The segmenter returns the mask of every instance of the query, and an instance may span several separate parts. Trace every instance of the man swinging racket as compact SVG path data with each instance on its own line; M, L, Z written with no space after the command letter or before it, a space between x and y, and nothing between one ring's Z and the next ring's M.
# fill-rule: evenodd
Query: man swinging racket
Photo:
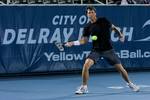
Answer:
M113 66L119 71L123 78L127 83L128 86L134 91L138 92L140 88L131 82L131 80L129 80L128 74L127 72L122 65L120 60L119 59L117 55L116 55L111 43L111 31L114 31L119 34L118 35L121 42L124 42L124 35L112 24L104 17L101 17L97 18L96 14L96 10L94 7L90 6L86 8L86 13L88 18L89 16L90 21L84 28L82 37L80 40L68 42L64 45L68 47L75 46L87 43L90 36L91 36L93 41L92 40L92 45L93 45L92 49L88 57L87 57L83 66L82 73L82 83L80 87L79 87L75 93L77 94L81 94L88 93L88 89L87 84L88 86L89 72L89 68L99 60L99 58L103 57L109 64Z

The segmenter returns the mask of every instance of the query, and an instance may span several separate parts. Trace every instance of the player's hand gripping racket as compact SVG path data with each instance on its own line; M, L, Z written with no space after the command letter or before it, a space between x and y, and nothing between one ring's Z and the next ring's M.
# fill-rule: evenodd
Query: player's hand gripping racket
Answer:
M64 51L64 47L69 47L73 46L73 42L67 42L63 43L59 42L55 42L56 47L60 50L58 51Z

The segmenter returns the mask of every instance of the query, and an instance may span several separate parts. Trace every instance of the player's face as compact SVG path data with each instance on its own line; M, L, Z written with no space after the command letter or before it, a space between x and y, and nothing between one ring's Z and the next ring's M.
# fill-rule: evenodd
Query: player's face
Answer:
M93 10L87 10L87 17L91 19L91 20L95 18L96 16L96 12Z

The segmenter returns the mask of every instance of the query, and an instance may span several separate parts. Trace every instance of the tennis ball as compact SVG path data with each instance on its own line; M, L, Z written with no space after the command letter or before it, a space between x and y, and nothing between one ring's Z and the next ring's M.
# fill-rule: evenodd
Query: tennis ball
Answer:
M93 40L97 40L97 36L94 35L94 37L93 35L91 39Z

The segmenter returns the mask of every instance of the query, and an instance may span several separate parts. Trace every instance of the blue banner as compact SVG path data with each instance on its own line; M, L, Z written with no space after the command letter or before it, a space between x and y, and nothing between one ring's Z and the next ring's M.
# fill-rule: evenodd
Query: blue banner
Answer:
M0 68L0 73L16 73L37 72L60 71L66 71L81 70L83 65L86 58L90 52L91 48L91 39L88 44L80 46L76 46L69 48L65 48L65 52L60 52L54 44L55 41L60 42L64 42L69 41L76 40L80 39L82 34L83 28L89 21L85 14L85 10L86 6L0 6ZM150 62L150 47L149 49L150 41L150 6L96 6L97 16L104 16L110 20L114 25L118 26L118 29L125 34L125 43L120 43L117 36L113 31L111 34L111 38L115 49L123 64L127 68L149 68ZM103 58L98 63L93 66L92 69L108 69L113 67L107 64Z

